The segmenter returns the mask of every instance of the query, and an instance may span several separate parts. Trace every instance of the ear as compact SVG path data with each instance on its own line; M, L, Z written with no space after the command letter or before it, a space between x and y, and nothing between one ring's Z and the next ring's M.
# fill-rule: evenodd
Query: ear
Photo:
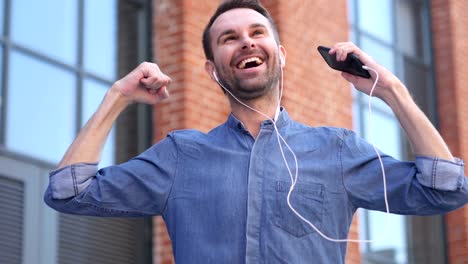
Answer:
M278 47L280 59L280 63L282 68L284 68L286 63L286 48L285 50L284 46L280 45Z
M213 62L209 60L208 59L205 63L205 69L208 74L213 81L217 82L215 75L215 67Z

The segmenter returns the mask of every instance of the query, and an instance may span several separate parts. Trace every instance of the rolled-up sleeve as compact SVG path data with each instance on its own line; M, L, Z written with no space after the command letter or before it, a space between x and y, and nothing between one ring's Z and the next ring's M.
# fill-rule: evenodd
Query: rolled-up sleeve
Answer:
M57 199L63 199L70 198L76 196L88 187L92 180L95 176L98 170L98 165L95 163L80 163L76 164L73 164L50 172L49 177L50 186L52 198Z
M464 174L464 162L457 158L453 161L444 160L436 157L418 156L414 162L400 161L379 151L384 168L386 184L384 184L382 171L379 159L372 145L360 138L351 131L345 131L340 154L343 177L343 183L351 202L355 208L363 208L372 210L385 211L386 209L384 198L387 193L390 212L398 214L423 215L442 214L463 206L468 202L468 181Z
M439 190L446 191L456 191L462 188L464 179L464 161L456 157L454 161L450 161L432 157L422 156L417 156L415 163L418 169L417 178L420 183L424 186Z
M44 200L47 205L60 212L80 215L103 216L120 216L127 217L160 215L165 208L168 197L172 189L177 168L177 146L171 135L151 147L136 157L124 163L99 169L96 164L78 163L50 172L49 185L44 195Z

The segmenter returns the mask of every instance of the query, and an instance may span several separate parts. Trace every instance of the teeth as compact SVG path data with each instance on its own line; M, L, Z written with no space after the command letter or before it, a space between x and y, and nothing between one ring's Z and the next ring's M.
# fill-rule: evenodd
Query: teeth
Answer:
M259 65L263 62L260 58L256 57L250 57L252 58L248 58L242 61L238 64L238 68L240 69L244 69L247 63L254 62L256 62L257 65Z

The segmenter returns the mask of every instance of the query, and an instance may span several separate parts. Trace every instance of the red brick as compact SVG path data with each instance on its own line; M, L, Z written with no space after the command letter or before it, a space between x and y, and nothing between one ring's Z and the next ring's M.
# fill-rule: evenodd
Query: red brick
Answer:
M468 18L466 14L468 7L468 2L461 0L431 0L432 14L433 40L436 76L436 87L438 99L438 108L441 134L446 139L447 143L454 154L463 158L468 157L468 142L465 136L468 131L468 107L464 101L468 94L468 88L466 84L468 73L468 63L466 59L468 55ZM445 218L447 230L447 253L450 263L468 263L468 209L465 207L449 214Z

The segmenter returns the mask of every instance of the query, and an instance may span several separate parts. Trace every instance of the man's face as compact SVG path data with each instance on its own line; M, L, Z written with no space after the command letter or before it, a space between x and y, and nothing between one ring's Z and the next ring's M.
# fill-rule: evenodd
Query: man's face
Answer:
M231 91L234 95L240 99L248 100L258 98L264 95L277 86L280 74L279 51L278 45L275 40L269 21L259 13L251 9L241 8L231 10L224 13L217 18L213 24L210 31L211 37L211 46L213 51L215 68L219 80L223 86Z

